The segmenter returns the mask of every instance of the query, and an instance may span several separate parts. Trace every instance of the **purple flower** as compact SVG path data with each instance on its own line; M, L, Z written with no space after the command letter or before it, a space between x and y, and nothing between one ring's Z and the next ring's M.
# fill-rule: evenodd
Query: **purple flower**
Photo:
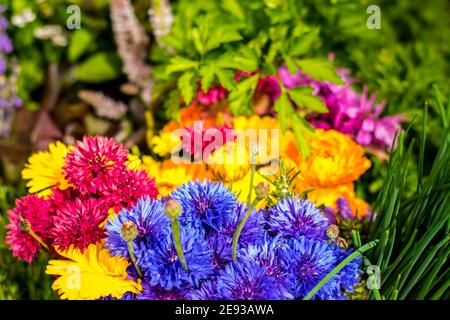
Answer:
M6 33L0 33L0 52L6 53L8 54L12 52L13 48L12 42L11 40Z
M340 85L324 81L317 81L299 70L296 74L290 74L289 70L285 67L281 67L278 71L280 77L283 83L286 88L292 88L298 86L310 86L314 89L313 94L319 96L328 108L328 113L320 114L313 114L309 117L309 121L317 128L328 129L334 129L348 135L360 144L364 146L374 146L385 151L391 147L396 130L401 129L400 123L406 120L404 116L400 115L381 117L381 114L385 106L384 102L376 104L376 95L368 96L368 88L364 87L363 92L359 93L353 90L351 86L354 81L349 75L348 69L337 69L337 73L345 83Z
M11 54L13 50L13 45L11 40L7 33L8 21L2 15L6 10L6 6L0 6L0 76L2 76L4 80L0 84L0 137L7 137L11 130L11 123L14 115L15 109L21 106L22 102L17 94L18 89L17 88L18 68L17 63L14 57L8 57L8 54Z

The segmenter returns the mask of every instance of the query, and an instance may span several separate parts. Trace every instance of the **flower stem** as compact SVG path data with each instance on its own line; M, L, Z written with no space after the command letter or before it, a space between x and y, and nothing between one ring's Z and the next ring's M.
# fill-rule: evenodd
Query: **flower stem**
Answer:
M237 261L237 245L242 231L244 226L250 215L255 208L260 199L256 198L247 210L244 216L235 230L233 235L232 246L232 257L233 261Z
M247 199L247 204L249 204L251 203L251 199L253 187L254 176L256 169L256 158L258 151L257 152L257 147L256 145L252 145L251 150L251 169L250 182L249 191Z
M180 227L179 222L177 218L172 218L171 221L172 228L174 239L176 251L181 263L184 270L184 271L189 272L188 268L183 251L181 243L180 232Z
M140 268L137 264L137 260L134 252L132 240L131 241L127 241L128 251L130 255L130 257L138 273L140 278L143 279L144 277L142 272Z
M305 300L309 300L335 275L339 272L349 263L354 259L368 250L376 246L379 240L375 240L370 242L359 248L348 256L342 261L332 270L302 299Z
M30 229L28 232L34 239L40 243L43 248L49 252L51 252L49 248L45 243L34 231Z

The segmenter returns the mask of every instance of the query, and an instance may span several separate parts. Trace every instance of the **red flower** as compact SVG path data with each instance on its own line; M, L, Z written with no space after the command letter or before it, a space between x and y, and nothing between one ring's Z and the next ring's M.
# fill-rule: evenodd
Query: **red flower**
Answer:
M79 190L83 194L91 193L92 194L102 192L118 181L118 177L125 167L125 162L127 161L128 151L121 145L117 143L114 139L105 137L89 137L85 136L82 141L78 141L76 149L69 153L66 158L66 164L64 168L68 182L73 184L75 189Z
M11 223L5 227L8 229L6 239L6 243L8 243L13 254L15 256L30 263L37 256L41 249L41 244L26 231L24 231L20 228L21 218L25 219L28 223L30 228L44 243L49 244L51 243L49 232L51 224L50 207L50 203L47 201L34 195L29 195L16 200L16 207L13 209L8 211L8 217Z
M128 209L135 205L140 198L149 196L150 198L155 199L158 195L158 191L154 179L149 177L146 171L142 170L136 170L124 169L120 177L119 183L108 190L106 195L109 206L114 208L115 212L118 212L125 208Z
M224 126L205 128L204 121L196 121L194 125L184 128L184 132L182 137L182 149L189 154L194 156L194 159L205 159L213 152L229 141L233 141L235 137L232 127Z
M58 204L56 207L56 212L53 218L53 226L51 230L51 235L53 238L53 244L63 250L67 249L71 244L83 251L91 244L94 244L103 239L105 230L100 224L108 217L108 207L105 202L94 198L82 197L78 198L66 201L64 204Z

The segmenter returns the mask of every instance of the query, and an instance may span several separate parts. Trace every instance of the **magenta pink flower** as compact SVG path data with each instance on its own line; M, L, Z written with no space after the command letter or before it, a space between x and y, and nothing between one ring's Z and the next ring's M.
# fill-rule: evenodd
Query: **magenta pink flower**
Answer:
M194 156L194 159L204 159L210 155L211 153L219 148L228 141L232 141L236 138L231 126L224 126L208 128L205 128L203 121L196 121L194 125L184 128L184 133L182 137L182 149L189 154Z
M218 102L226 97L227 91L226 89L220 86L213 86L206 92L204 92L200 89L197 94L196 98L194 102L207 106L213 105L218 103Z
M258 82L256 89L257 91L261 92L270 96L272 102L274 102L280 96L281 92L281 90L278 82L278 78L275 76L267 76L265 77L261 77Z
M105 194L105 196L110 207L114 208L115 212L120 212L123 208L129 209L137 203L140 198L149 197L152 199L156 199L158 195L158 190L155 183L155 179L149 177L146 171L142 170L131 170L127 168L120 175L119 183L109 188Z
M280 67L279 74L281 79L286 88L292 88L298 86L310 86L314 89L313 94L319 96L328 108L329 112L322 114L311 114L308 119L316 128L329 129L334 129L352 137L355 141L364 146L371 146L382 150L386 150L390 148L392 144L396 130L402 129L400 123L406 119L403 115L398 115L382 117L381 114L385 107L385 102L377 103L375 93L368 97L368 90L365 86L362 93L356 92L351 86L354 81L349 75L348 69L337 69L337 73L345 83L340 85L324 81L318 81L312 78L300 71L292 75L286 67Z
M128 151L121 145L117 143L114 139L105 137L89 137L85 136L82 141L77 141L76 149L69 153L66 158L66 164L64 168L68 182L74 185L74 188L78 190L83 194L89 193L93 194L105 191L109 187L118 182L118 178L125 167L125 162L127 161Z
M94 244L104 238L105 234L105 229L100 225L108 216L108 207L105 201L88 197L79 197L66 202L58 206L52 220L53 225L50 231L53 240L53 244L63 250L67 249L71 244L82 250L86 249L90 244Z
M28 221L30 229L46 244L50 244L51 243L49 231L51 225L50 206L48 201L38 197L35 195L28 195L16 200L16 205L14 209L8 211L8 216L10 224L6 226L7 231L6 242L9 244L14 256L29 263L37 256L41 249L41 244L27 232L22 230L19 224L21 220L20 217Z

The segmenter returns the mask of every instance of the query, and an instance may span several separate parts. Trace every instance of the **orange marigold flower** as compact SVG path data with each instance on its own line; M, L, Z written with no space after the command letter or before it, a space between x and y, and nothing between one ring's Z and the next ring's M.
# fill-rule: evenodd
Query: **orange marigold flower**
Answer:
M350 183L358 179L371 165L370 160L364 156L364 149L347 136L335 130L322 130L316 130L316 138L309 138L312 152L310 157L305 160L295 146L295 140L293 140L293 135L286 135L285 143L281 151L288 157L296 162L301 173L299 181L301 190L312 188L323 187L329 188Z

